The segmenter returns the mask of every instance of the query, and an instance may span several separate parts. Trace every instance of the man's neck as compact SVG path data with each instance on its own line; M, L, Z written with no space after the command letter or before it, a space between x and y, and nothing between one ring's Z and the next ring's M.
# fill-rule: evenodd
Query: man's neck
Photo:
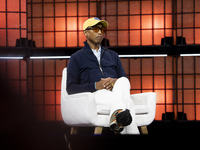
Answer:
M90 48L97 51L98 53L99 47L100 44L97 44L87 41L88 45L89 43Z

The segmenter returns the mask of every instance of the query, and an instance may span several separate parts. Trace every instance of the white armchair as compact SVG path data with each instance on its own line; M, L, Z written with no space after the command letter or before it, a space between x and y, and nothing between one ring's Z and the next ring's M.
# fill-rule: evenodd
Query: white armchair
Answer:
M94 99L94 94L90 92L86 92L77 94L69 95L68 94L66 90L67 72L67 68L64 68L63 71L62 75L61 92L61 111L64 122L68 125L72 127L71 130L71 134L73 134L77 133L77 127L86 126L91 126L96 127L95 130L95 134L101 134L103 127L109 127L109 121L110 107L102 104L103 105L97 105ZM156 100L156 93L150 92L150 93L133 94L131 97L134 103L136 113L135 118L136 123L139 127L143 127L141 129L142 134L148 133L146 126L150 124L154 119L155 118Z

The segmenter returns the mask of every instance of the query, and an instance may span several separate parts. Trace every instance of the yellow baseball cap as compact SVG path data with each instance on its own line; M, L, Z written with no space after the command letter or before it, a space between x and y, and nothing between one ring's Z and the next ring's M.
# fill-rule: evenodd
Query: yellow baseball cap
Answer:
M99 23L103 23L102 24L105 28L108 27L108 22L104 20L100 20L99 18L90 18L84 22L83 26L83 30L86 30L88 27L93 26Z

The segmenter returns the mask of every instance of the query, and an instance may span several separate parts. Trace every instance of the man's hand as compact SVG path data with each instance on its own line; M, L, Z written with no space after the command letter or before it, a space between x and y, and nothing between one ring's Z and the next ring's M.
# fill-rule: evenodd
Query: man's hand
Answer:
M111 78L110 77L108 78L103 79L101 78L102 79L98 82L96 82L96 89L98 90L103 89L112 90L113 87L117 79Z
M104 85L105 89L109 90L113 90L112 89L117 79L115 79L108 77L110 78L101 79L104 80L103 87Z

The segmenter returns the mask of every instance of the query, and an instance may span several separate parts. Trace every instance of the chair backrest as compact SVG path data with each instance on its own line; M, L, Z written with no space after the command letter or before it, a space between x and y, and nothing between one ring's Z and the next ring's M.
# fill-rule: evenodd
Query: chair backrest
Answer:
M68 96L67 89L66 91L67 81L67 67L63 69L62 73L62 77L61 88L61 101L62 99L63 98L65 97Z

